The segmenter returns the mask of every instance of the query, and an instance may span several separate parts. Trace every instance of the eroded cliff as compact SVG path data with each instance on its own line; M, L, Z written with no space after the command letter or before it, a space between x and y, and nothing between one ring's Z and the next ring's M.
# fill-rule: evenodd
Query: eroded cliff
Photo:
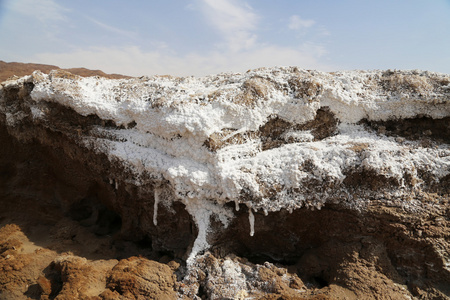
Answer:
M176 277L156 286L173 297L242 298L305 298L325 296L351 298L449 297L450 279L449 209L450 179L450 77L443 74L415 71L364 71L325 73L288 68L255 69L243 74L221 74L202 78L150 77L116 80L97 77L84 78L62 71L53 71L48 75L37 72L17 80L4 82L0 91L2 204L5 208L2 224L8 224L7 211L21 212L21 205L42 214L48 211L88 228L98 236L112 236L107 248L122 240L133 240L152 253L149 258L168 256ZM149 297L151 288L138 288L139 280L150 280L137 270L131 284L122 278L120 265L137 264L132 258L125 262L109 262L104 288L91 295L107 299L135 294ZM68 290L62 283L44 293L42 287L32 295L55 297ZM109 258L127 254L113 251ZM65 265L60 260L52 261L55 266ZM62 279L61 267L53 267Z

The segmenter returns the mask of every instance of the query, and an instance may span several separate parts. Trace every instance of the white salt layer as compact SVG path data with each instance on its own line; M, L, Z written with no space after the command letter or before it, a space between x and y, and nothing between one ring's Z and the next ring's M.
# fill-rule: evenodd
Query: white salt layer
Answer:
M154 202L153 219L153 223L156 227L157 225L157 220L158 204L160 200L159 199L159 187L155 187L154 190Z

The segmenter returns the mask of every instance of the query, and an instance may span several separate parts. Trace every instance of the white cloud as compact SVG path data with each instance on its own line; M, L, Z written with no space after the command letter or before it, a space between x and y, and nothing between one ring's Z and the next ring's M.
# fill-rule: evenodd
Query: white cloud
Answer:
M289 20L288 27L289 29L294 30L304 30L304 29L312 27L315 23L315 21L313 20L308 20L300 18L300 16L296 15L292 15Z
M200 0L201 10L209 22L222 33L224 39L227 43L228 49L234 52L244 49L248 49L255 44L257 37L253 32L257 27L259 16L253 12L252 8L248 5L241 6L239 2L233 0Z
M33 0L11 0L6 2L6 8L16 13L24 15L28 17L36 19L42 23L46 23L56 21L63 21L67 20L65 14L69 10L52 0L41 0L37 1Z
M144 51L138 47L133 46L118 48L99 47L87 49L81 49L68 53L42 53L35 56L32 61L57 65L64 68L77 67L86 67L92 69L100 69L108 73L118 73L135 76L161 74L167 74L179 76L186 76L193 75L200 76L224 72L243 72L249 69L261 67L282 66L294 65L306 69L316 69L326 71L330 71L336 68L321 62L322 55L326 52L323 47L308 43L297 48L293 48L270 45L261 46L248 51L241 51L237 53L215 51L206 54L190 53L178 56L173 52L166 50Z
M169 74L179 76L186 76L193 75L200 76L224 72L243 72L249 69L264 67L295 65L301 68L329 71L337 68L324 62L324 56L327 52L324 47L305 41L295 46L280 46L260 41L255 33L258 29L258 25L260 18L249 5L233 0L196 0L197 6L208 21L221 35L226 47L218 47L201 52L182 52L182 49L173 49L163 41L146 41L152 48L145 48L139 45L139 39L134 39L129 46L121 45L110 47L99 45L95 47L87 47L72 45L64 49L73 49L65 52L61 49L43 50L37 54L25 56L26 61L56 65L64 68L83 67L94 69L100 69L108 73L118 73L134 76L162 74ZM43 19L50 20L65 20L64 9L51 0L43 0L52 12ZM107 31L123 36L138 35L110 25L90 17L86 17L92 22ZM292 16L290 25L295 30L315 25L313 20L301 20L299 16ZM23 5L33 0L16 0ZM194 9L190 5L185 9ZM24 59L16 59L22 62ZM17 4L16 9L21 7Z

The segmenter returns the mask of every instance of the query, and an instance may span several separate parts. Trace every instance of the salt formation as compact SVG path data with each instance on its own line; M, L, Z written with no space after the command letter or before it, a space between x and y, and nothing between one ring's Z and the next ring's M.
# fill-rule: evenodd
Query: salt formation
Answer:
M192 265L197 254L202 251L208 248L207 235L210 230L210 221L212 214L216 215L225 227L227 227L229 223L229 219L233 216L231 212L225 208L219 207L215 204L200 200L196 199L190 199L189 202L186 202L186 209L192 216L197 226L198 230L198 235L194 243L190 254L187 260L188 266Z
M253 236L254 234L254 225L255 219L251 208L249 208L249 215L250 231L250 236Z
M408 210L425 209L419 201L403 201L424 188L429 188L450 175L450 149L447 133L430 132L436 137L445 140L430 147L417 139L387 134L384 123L418 119L449 121L450 113L450 77L443 74L415 71L361 71L326 73L289 68L254 69L242 74L220 74L201 78L160 76L115 80L96 77L83 78L56 71L47 75L37 72L17 80L4 83L0 92L0 108L5 117L7 127L13 128L28 120L47 127L53 104L67 107L84 117L95 116L103 122L86 131L82 128L69 133L81 146L107 156L110 161L123 165L130 172L114 180L117 190L119 181L139 187L162 181L173 197L161 199L160 187L154 188L153 224L157 226L158 206L160 202L182 202L195 222L198 232L188 263L199 253L209 247L208 238L210 219L214 217L226 226L233 217L233 212L225 204L234 202L236 212L242 203L249 207L250 236L254 234L254 211L274 212L282 210L292 211L304 207L319 209L328 203L339 203L360 210L366 206L368 199L386 199ZM383 183L371 189L349 189L346 182L368 174ZM29 88L30 98L19 105L11 104L6 96L8 91L21 86Z
M156 187L154 190L154 206L153 219L153 223L156 227L157 225L157 215L159 199L159 187Z

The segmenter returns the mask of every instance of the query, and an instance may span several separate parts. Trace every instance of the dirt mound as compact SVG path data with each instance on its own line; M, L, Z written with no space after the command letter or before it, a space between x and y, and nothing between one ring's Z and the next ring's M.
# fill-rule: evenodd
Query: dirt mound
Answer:
M31 74L33 71L38 70L44 73L48 74L52 70L56 70L61 68L52 65L38 64L29 63L5 62L0 60L0 82L4 81L8 79L20 77ZM112 79L117 79L130 78L132 77L118 74L107 74L100 70L91 70L84 68L70 68L68 69L61 69L71 73L74 74L85 77L94 76L99 76Z

